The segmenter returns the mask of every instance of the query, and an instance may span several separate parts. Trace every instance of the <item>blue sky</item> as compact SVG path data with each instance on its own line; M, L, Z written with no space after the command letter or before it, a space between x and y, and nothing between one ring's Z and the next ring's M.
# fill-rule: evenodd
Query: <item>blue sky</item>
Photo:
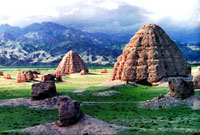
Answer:
M32 23L37 22L51 21L65 25L65 26L79 28L83 30L90 31L117 32L127 31L137 29L144 24L151 23L155 23L162 26L167 28L186 29L192 29L200 26L200 0L69 0L14 0L1 0L0 9L0 24L7 23L11 25L23 27Z

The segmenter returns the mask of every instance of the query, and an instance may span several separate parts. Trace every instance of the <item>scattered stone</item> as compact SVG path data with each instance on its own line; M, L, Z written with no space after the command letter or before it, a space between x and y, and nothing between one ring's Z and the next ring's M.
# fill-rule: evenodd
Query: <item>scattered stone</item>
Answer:
M11 79L11 75L9 74L8 74L3 77L6 79Z
M107 73L107 69L101 69L100 73Z
M54 74L45 74L47 75L43 75L41 78L41 82L51 81L55 81L56 75Z
M188 80L187 81L181 78L177 79L179 78L175 79L170 79L169 81L169 85L170 89L168 93L170 95L173 97L183 99L185 99L193 95L194 93L194 89L193 82Z
M56 70L56 75L62 75L76 73L80 73L82 69L83 70L87 73L88 71L88 69L83 61L79 55L74 51L70 51L63 57L62 61L59 64Z
M0 76L3 76L3 72L0 72Z
M81 70L80 75L85 75L86 74L85 70Z
M200 74L196 76L193 81L194 87L196 89L200 89Z
M42 82L40 83L36 83L32 85L31 95L31 99L34 100L41 100L52 97L57 95L56 89L55 82Z
M58 105L59 119L59 120L56 124L61 127L65 126L69 126L74 124L78 122L81 118L83 115L83 114L80 107L80 103L71 99L70 97L59 97L57 105Z
M158 82L163 78L180 76L182 77L186 77L191 74L191 67L183 56L181 52L172 40L168 36L163 29L158 26L154 24L147 24L142 27L135 35L130 41L124 49L122 54L117 58L117 62L115 63L113 71L112 70L111 80L119 80L136 82L137 83L150 85L153 83Z

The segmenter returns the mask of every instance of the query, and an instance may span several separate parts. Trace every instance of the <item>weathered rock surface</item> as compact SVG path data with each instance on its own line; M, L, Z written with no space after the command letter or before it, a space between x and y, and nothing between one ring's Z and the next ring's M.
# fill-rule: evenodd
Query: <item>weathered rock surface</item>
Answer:
M122 55L117 58L117 62L115 63L113 71L112 70L111 80L116 80L131 81L144 84L151 84L157 82L159 82L162 78L182 76L183 77L187 77L191 72L191 68L176 45L174 43L168 36L163 29L156 25L152 24L147 24L142 27L135 35L126 46L123 51Z
M41 82L51 81L55 81L56 75L54 74L45 74L47 75L43 75L41 78Z
M80 107L80 103L71 99L70 97L59 97L57 105L58 105L59 118L59 122L58 120L57 125L61 127L65 126L69 126L74 124L78 122L81 118L83 115L83 114Z
M107 73L107 69L101 69L100 73Z
M194 93L194 89L193 82L188 80L187 81L181 78L178 78L174 79L170 79L169 82L170 91L167 93L173 97L183 99L185 99L193 95Z
M31 95L31 99L34 100L41 100L52 97L57 95L56 89L55 82L42 82L40 83L36 83L32 85Z
M18 71L17 79L17 83L28 82L34 79L34 75L32 71L20 71L19 73Z
M11 75L9 74L8 74L3 77L6 79L11 79Z
M193 81L194 87L196 89L200 89L200 75L199 75L195 77Z
M0 72L0 76L3 76L3 72Z
M58 75L62 75L75 73L79 73L82 71L80 70L85 70L85 72L88 72L88 69L85 64L81 58L77 53L73 51L69 51L63 58L59 64L56 70L56 74Z

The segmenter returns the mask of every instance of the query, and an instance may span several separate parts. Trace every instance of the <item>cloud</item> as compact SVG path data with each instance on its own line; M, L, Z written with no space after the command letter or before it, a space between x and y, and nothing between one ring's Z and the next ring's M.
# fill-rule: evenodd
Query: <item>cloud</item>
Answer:
M36 22L51 21L59 23L69 27L73 27L84 30L89 31L94 31L109 32L113 33L125 31L132 31L137 29L146 23L154 23L158 24L167 28L189 28L198 27L200 24L200 4L199 0L168 0L164 1L158 0L153 0L149 1L145 0L83 0L85 1L77 0L70 1L62 0L19 0L15 1L11 0L1 0L0 11L0 24L4 23L8 23L12 25L17 25L23 27L32 23Z

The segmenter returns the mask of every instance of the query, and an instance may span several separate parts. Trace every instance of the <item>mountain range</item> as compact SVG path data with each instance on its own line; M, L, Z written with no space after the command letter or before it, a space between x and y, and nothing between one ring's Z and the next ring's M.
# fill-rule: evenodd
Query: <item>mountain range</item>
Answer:
M84 61L89 64L97 64L102 65L113 64L121 53L124 46L128 43L130 39L134 34L125 33L115 34L95 33L91 33L72 28L68 28L59 24L54 23L50 22L45 22L41 23L34 23L30 25L23 28L15 27L5 24L0 25L0 66L19 66L42 65L57 65L61 59L68 51L73 50L80 54ZM179 42L175 41L176 45L180 48L184 55L187 60L192 63L200 63L200 44L192 45Z

